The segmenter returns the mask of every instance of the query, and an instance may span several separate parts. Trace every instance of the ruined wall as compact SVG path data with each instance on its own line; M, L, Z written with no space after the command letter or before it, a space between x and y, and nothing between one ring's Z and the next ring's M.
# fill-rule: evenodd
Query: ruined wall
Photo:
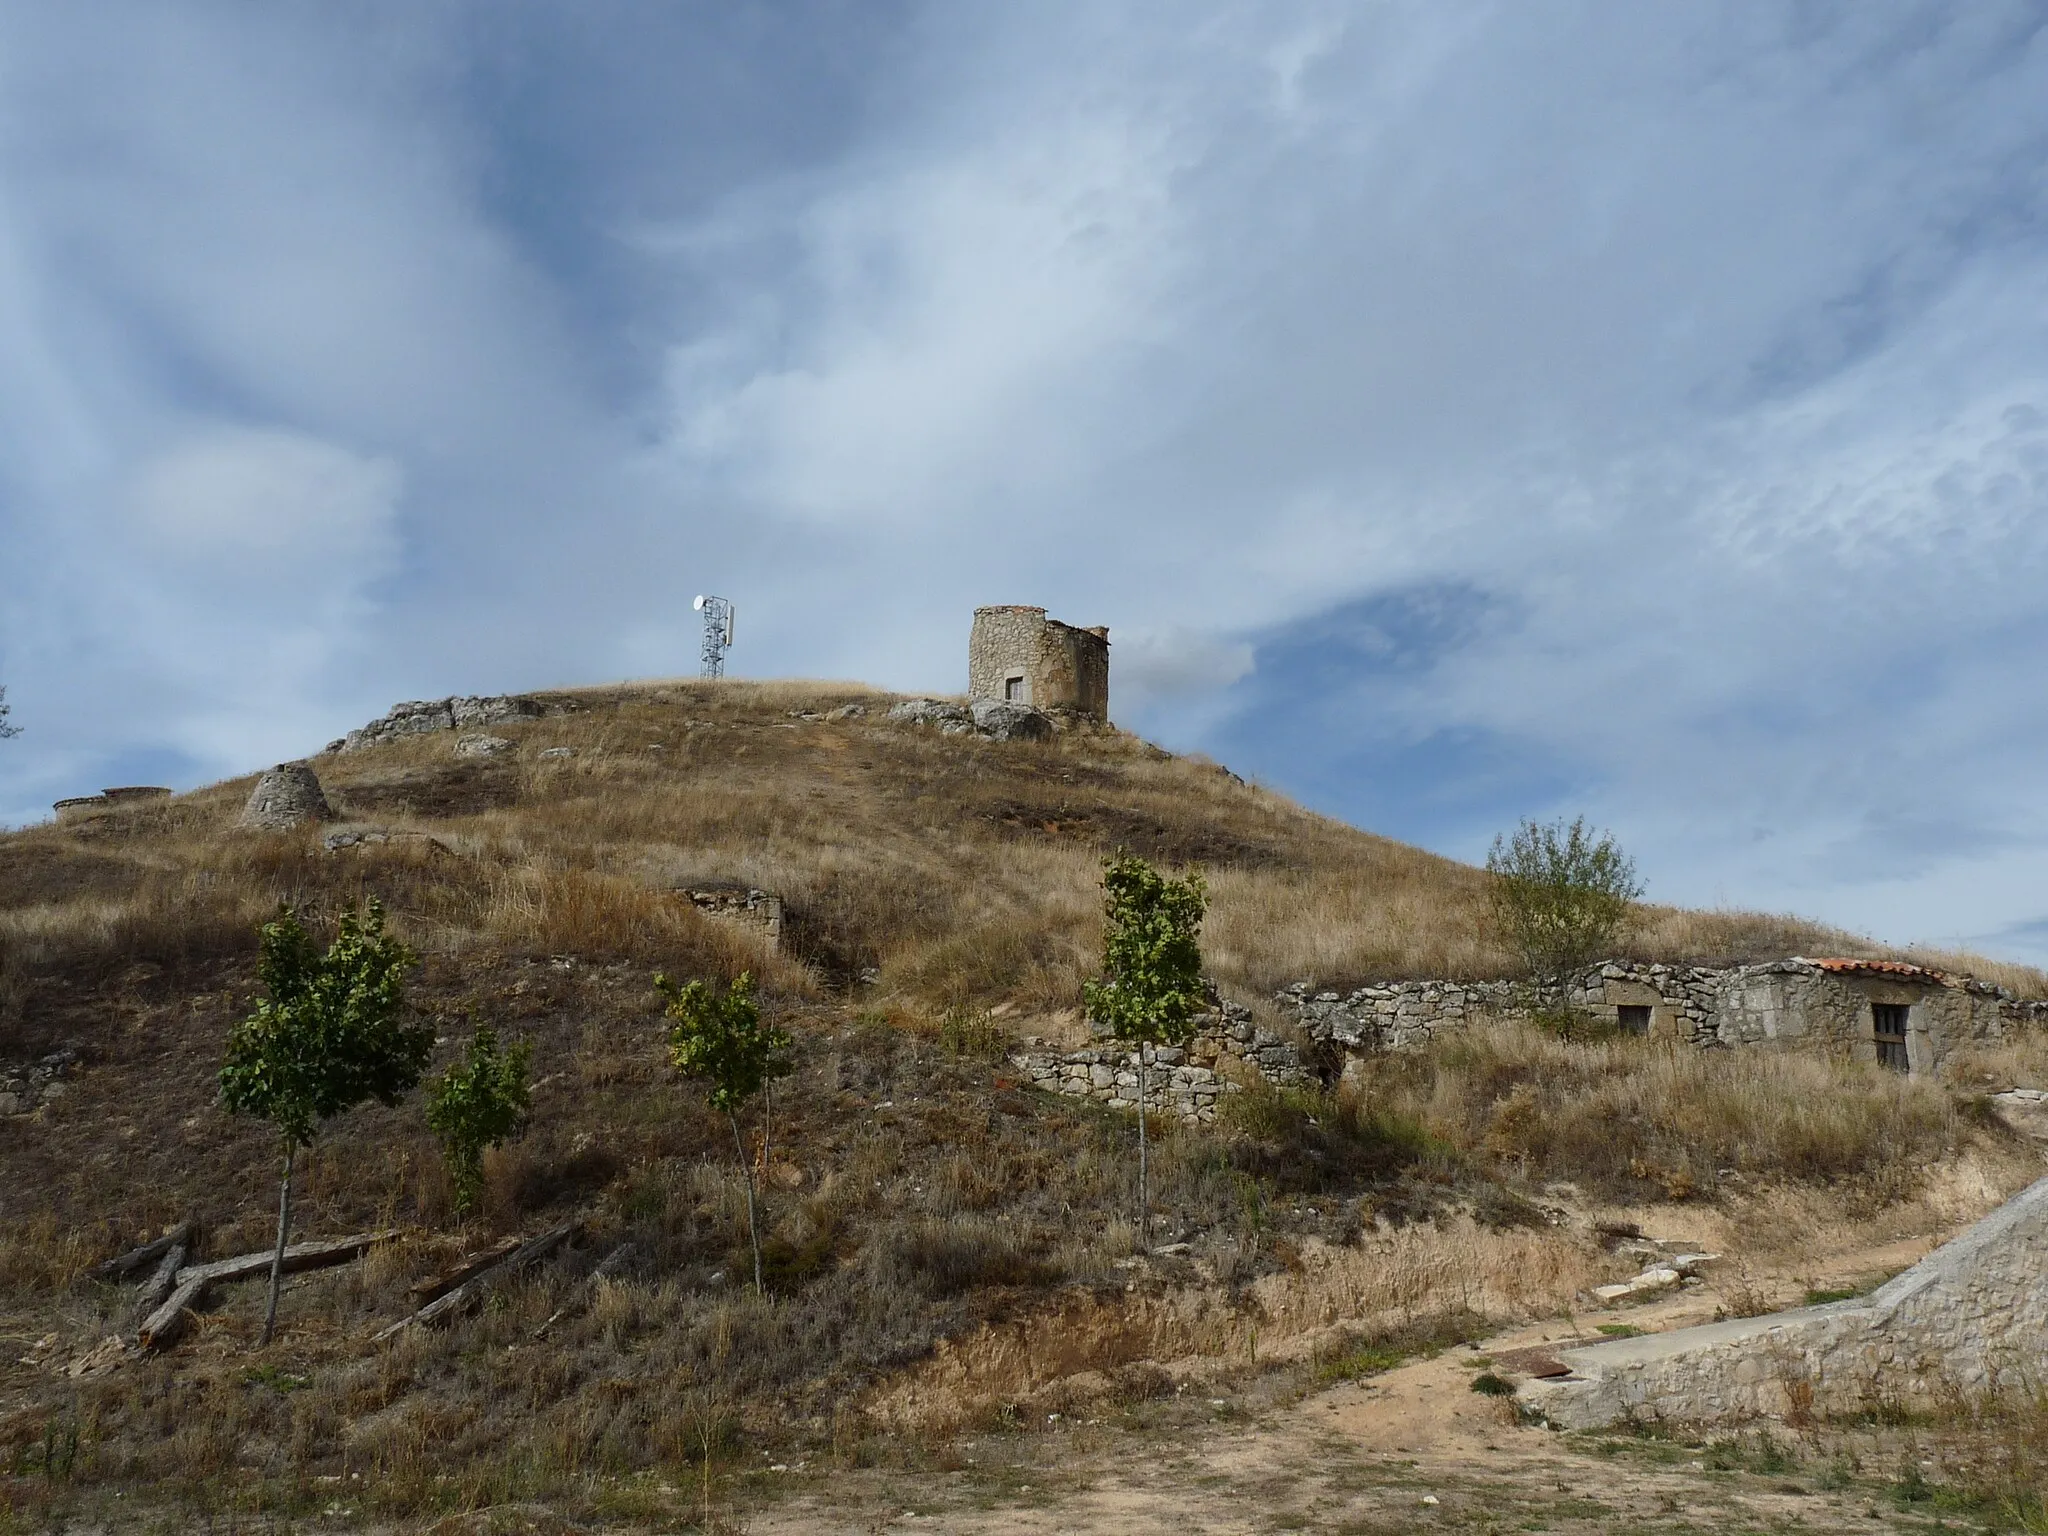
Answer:
M1552 1423L1574 1429L1603 1427L1629 1417L1683 1424L1704 1424L1791 1413L1844 1414L1875 1408L1928 1407L1952 1392L1972 1397L2000 1387L2030 1389L2048 1346L2048 1288L2040 1280L2048 1261L2048 1180L2043 1180L1867 1297L1782 1313L1557 1351L1571 1375L1522 1385L1520 1399Z
M1194 1039L1185 1051L1170 1047L1154 1049L1148 1057L1146 1103L1148 1112L1168 1113L1191 1125L1212 1121L1219 1097L1238 1090L1242 1079L1259 1078L1284 1086L1306 1085L1314 1080L1292 1042L1255 1024L1248 1008L1220 1000L1213 1012L1200 1019ZM1083 1049L1063 1053L1041 1048L1027 1048L1010 1058L1036 1086L1076 1097L1084 1097L1114 1109L1135 1109L1138 1095L1138 1062L1135 1050L1106 1037Z
M1071 711L1108 719L1108 641L1105 629L1080 629L1046 617L1044 609L1012 604L976 608L969 643L969 698L1004 700L1008 679L1021 674L1027 696L1021 701L1045 711Z
M1313 994L1306 983L1297 983L1276 996L1277 1003L1291 1012L1308 1038L1350 1058L1381 1051L1415 1049L1427 1045L1445 1029L1461 1027L1476 1017L1502 1018L1526 1015L1536 997L1528 984L1505 981L1466 982L1427 980L1368 986L1343 995L1331 990ZM1610 961L1573 977L1561 1001L1573 1011L1614 1025L1624 1004L1650 1007L1650 1034L1704 1044L1710 1031L1718 973L1708 969Z

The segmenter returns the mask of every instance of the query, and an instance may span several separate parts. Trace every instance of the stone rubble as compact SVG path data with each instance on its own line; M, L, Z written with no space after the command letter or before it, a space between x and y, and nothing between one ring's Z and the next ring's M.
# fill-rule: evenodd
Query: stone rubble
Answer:
M0 1070L0 1117L31 1113L44 1104L62 1097L67 1090L65 1079L79 1059L75 1051L67 1048L45 1055L30 1066Z
M461 758L490 757L500 755L511 750L514 744L509 738L482 733L472 733L459 737L454 748L454 755Z

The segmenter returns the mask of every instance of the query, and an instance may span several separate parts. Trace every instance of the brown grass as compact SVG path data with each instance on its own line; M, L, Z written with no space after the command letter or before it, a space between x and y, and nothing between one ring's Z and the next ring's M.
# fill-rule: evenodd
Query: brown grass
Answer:
M173 1355L76 1385L0 1356L0 1394L28 1406L0 1424L0 1461L40 1444L55 1412L76 1416L89 1481L168 1486L296 1518L332 1499L331 1477L364 1471L363 1508L400 1518L545 1494L580 1509L593 1480L773 1443L830 1441L908 1369L974 1368L921 1423L956 1422L1093 1372L1111 1394L1151 1391L1162 1359L1313 1351L1368 1316L1401 1326L1441 1304L1501 1315L1552 1308L1594 1273L1593 1249L1530 1221L1545 1182L1572 1179L1597 1198L1711 1197L1726 1167L1830 1200L1904 1201L1906 1173L1959 1152L2004 1156L1998 1134L1932 1085L1786 1057L1662 1053L1644 1042L1563 1043L1529 1030L1484 1031L1376 1072L1359 1098L1248 1093L1214 1131L1163 1131L1153 1149L1154 1241L1189 1244L1169 1265L1135 1271L1133 1131L1123 1118L1019 1088L1001 1031L1073 1009L1099 939L1098 861L1118 845L1209 873L1211 967L1237 995L1420 973L1497 974L1478 871L1343 826L1114 731L1006 746L866 721L796 721L787 712L889 700L844 685L683 684L567 695L579 712L501 728L518 743L509 761L456 761L448 735L318 761L331 800L354 822L422 836L329 854L314 835L233 831L246 780L78 824L0 835L0 1064L68 1045L82 1058L62 1100L0 1124L0 1332L29 1341L57 1331L72 1359L124 1321L127 1293L82 1282L82 1268L176 1219L197 1219L210 1256L261 1246L269 1238L272 1145L266 1128L218 1112L220 1041L254 994L255 926L286 902L321 922L373 894L424 958L411 998L452 1043L473 1015L535 1045L533 1122L487 1161L484 1211L453 1233L446 1176L413 1105L362 1109L329 1128L304 1165L301 1231L406 1225L412 1236L372 1262L293 1283L277 1350L254 1360L260 1287L226 1296ZM776 1090L761 1171L769 1296L750 1296L743 1191L725 1123L665 1070L651 971L755 975L797 1042L797 1076ZM406 1306L405 1284L488 1239L577 1216L580 1243L471 1319L377 1352L364 1339ZM1651 911L1639 943L1656 958L1726 960L1847 946L1844 937L1787 919ZM786 899L784 949L699 913L681 889L712 882L764 887ZM614 1280L586 1286L587 1269L619 1241L636 1256Z
M1964 1119L1949 1091L1931 1080L1907 1078L1867 1064L1780 1052L1716 1052L1630 1037L1568 1042L1532 1025L1510 1022L1478 1025L1415 1057L1389 1058L1366 1086L1373 1103L1415 1119L1453 1145L1533 1181L1567 1180L1607 1198L1693 1198L1711 1195L1732 1175L1746 1184L1777 1181L1836 1186L1872 1207L1905 1197L1930 1162L1972 1140L1998 1143L1997 1131Z

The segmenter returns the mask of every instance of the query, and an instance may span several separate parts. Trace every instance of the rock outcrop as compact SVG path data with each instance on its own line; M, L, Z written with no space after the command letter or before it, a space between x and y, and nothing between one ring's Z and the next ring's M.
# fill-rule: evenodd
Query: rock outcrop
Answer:
M308 821L332 820L334 814L326 799L317 775L306 762L278 764L264 773L251 793L237 824L245 828L268 830L288 829Z
M1052 717L1030 706L1012 701L979 699L970 706L947 700L923 698L902 702L889 709L886 718L897 722L936 727L942 734L959 735L973 734L997 741L1049 739L1057 728Z
M420 734L538 718L549 712L533 699L519 696L460 696L431 701L399 702L385 715L330 744L327 750L349 752Z

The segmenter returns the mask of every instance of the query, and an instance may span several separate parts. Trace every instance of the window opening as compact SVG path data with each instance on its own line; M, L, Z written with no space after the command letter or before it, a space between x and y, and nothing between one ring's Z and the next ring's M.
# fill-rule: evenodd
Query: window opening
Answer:
M1873 1003L1873 1034L1880 1063L1894 1070L1906 1071L1910 1069L1907 1041L1909 1005L1901 1004Z
M1649 1032L1652 1018L1652 1005L1622 1004L1617 1007L1617 1022L1621 1031L1632 1034L1645 1035Z
M1005 700L1011 702L1027 702L1025 678L1020 674L1006 678L1004 688Z

